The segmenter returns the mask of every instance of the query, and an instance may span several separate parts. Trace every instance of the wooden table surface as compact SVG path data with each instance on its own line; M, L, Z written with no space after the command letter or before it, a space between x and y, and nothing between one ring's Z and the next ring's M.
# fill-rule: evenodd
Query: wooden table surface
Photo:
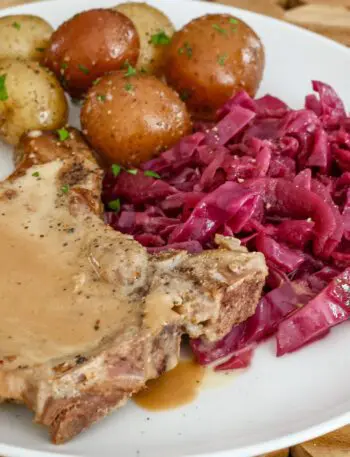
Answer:
M350 0L219 0L209 0L250 10L285 20L304 27L327 36L346 45L350 46ZM291 448L267 454L259 457L350 457L350 425L335 432L323 436L305 443L300 444ZM3 8L36 1L37 0L0 0L0 8Z

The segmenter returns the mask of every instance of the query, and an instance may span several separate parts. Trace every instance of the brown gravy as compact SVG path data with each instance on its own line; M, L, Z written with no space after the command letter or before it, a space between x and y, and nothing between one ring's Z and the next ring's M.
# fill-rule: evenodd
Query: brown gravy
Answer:
M111 232L98 216L92 214L89 219L79 218L70 213L68 201L58 202L61 194L56 182L56 178L62 166L62 162L51 162L40 167L40 180L35 179L31 172L11 183L3 183L0 190L0 199L7 188L16 191L16 198L1 201L1 213L7 216L0 218L0 304L1 313L0 326L0 358L2 370L12 370L20 366L29 367L71 357L87 353L98 346L103 339L122 328L137 328L142 306L132 301L109 281L102 278L96 272L95 264L101 261L113 266L108 245L118 241L118 232Z
M190 360L182 360L174 369L166 373L159 378L148 382L145 390L133 397L134 402L141 407L150 411L157 411L173 409L192 402L197 395L200 386L203 380L205 372L205 368Z

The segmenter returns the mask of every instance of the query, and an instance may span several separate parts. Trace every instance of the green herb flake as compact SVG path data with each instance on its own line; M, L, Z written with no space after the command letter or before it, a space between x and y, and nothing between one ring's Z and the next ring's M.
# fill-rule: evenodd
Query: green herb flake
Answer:
M141 67L140 72L140 73L147 74L148 73L146 69L143 67Z
M217 61L220 64L218 65L224 66L228 58L228 54L226 53L222 55L220 55L218 56Z
M6 86L6 74L0 76L0 101L5 101L9 99L8 94Z
M126 77L128 77L133 76L137 74L137 70L128 63L126 63L126 71L124 75Z
M45 48L39 47L37 47L36 50L38 52L42 52L40 53L45 52Z
M214 29L220 33L226 35L227 33L228 32L217 24L213 24L212 27Z
M17 22L14 22L12 25L12 27L16 29L16 30L20 30L21 28L21 24Z
M32 172L32 176L38 178L40 177L40 173L38 171L33 173Z
M130 92L130 91L134 89L134 86L130 83L126 83L124 87L126 91Z
M190 98L190 92L188 90L184 89L185 90L182 90L179 94L181 100L185 102L186 101Z
M93 81L92 85L94 86L98 84L100 82L101 78L97 78L97 79Z
M144 170L144 175L149 177L153 177L154 178L159 179L161 178L159 174L151 170L146 170L145 172Z
M151 38L150 42L155 45L168 45L171 41L171 39L163 30L151 36Z
M106 100L106 95L98 94L96 97L97 100L101 102L105 102Z
M60 141L65 141L70 138L70 134L68 130L66 128L62 128L57 130L57 133Z
M64 61L61 65L61 69L66 70L68 68L68 64L65 62Z
M78 64L78 69L86 75L88 75L90 72L90 70L86 67L84 65Z
M121 205L120 200L121 199L117 199L112 201L111 200L108 204L108 207L112 210L119 213Z
M178 49L178 53L179 55L186 54L189 59L191 59L193 54L193 52L192 48L187 41L186 43L185 41L184 46Z
M239 21L238 20L234 18L230 18L229 21L230 25L231 24L237 25Z
M138 171L137 169L129 169L127 170L126 171L126 172L132 175L137 175Z
M66 194L68 193L70 188L69 185L63 185L61 188L62 193Z
M111 168L112 172L112 174L115 176L113 177L117 177L120 173L122 169L122 167L118 164L112 164Z

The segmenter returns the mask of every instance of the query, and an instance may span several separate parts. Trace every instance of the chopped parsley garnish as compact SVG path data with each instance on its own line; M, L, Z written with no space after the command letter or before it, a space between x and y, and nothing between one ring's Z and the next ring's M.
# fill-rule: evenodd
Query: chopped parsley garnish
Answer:
M112 164L111 168L112 170L112 174L113 172L114 177L117 177L120 173L122 169L122 167L118 164Z
M58 129L57 132L60 141L64 141L70 138L70 134L66 128L60 128L62 129Z
M78 64L78 66L79 70L83 72L86 76L87 75L90 73L90 70L86 67L84 65Z
M213 24L212 26L213 28L214 29L220 33L223 34L227 34L227 31L221 27L217 24Z
M126 71L124 76L127 77L133 76L137 74L137 70L133 67L127 62L125 64Z
M150 42L155 45L167 45L171 42L171 38L163 31L161 31L151 36L151 38Z
M16 30L20 30L21 28L21 24L17 22L14 22L12 25L12 27L16 29Z
M190 97L190 92L187 90L185 89L181 91L179 95L181 100L184 101L188 100Z
M181 54L186 54L189 59L192 58L193 52L192 48L191 47L188 42L185 42L183 46L184 47L179 48L178 50L178 54L183 55Z
M104 95L98 94L96 97L97 100L101 102L105 102L106 100L106 95Z
M44 52L45 50L45 48L39 47L35 49L37 50L35 51L40 52Z
M6 74L0 76L0 101L4 101L8 100L8 94L6 86Z
M68 194L66 193L68 193L70 188L69 185L63 185L61 188L62 193Z
M111 201L108 203L108 207L112 210L119 213L121 205L119 197L118 199Z
M64 61L61 65L61 69L66 70L68 68L68 64L65 62Z
M134 86L130 83L126 83L124 87L127 92L128 90L128 92L132 90L133 90Z
M238 20L234 18L230 18L229 21L229 23L236 25L238 24Z
M100 82L101 78L96 78L98 79L94 80L92 84L95 86L96 85Z
M161 178L159 174L151 170L146 170L145 172L144 170L144 175L147 176L152 177L158 179L160 179Z
M219 65L224 66L226 61L228 57L228 54L226 53L222 55L219 55L217 59L217 60L219 64Z
M33 177L37 177L37 179L40 175L40 174L38 171L33 173L32 174Z
M137 175L138 171L137 169L129 169L124 171L126 171L126 172L132 175Z
M147 70L143 67L141 67L140 72L140 73L147 74Z

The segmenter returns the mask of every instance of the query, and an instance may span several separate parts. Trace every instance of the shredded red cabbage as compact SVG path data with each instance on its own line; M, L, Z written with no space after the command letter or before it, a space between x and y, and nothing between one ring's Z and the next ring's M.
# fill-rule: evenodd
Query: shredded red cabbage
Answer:
M289 316L278 326L277 337L277 355L280 356L286 353L294 351L325 334L330 328L348 319L350 315L350 267L342 273L335 277L315 298L308 302L305 306Z
M200 363L207 364L224 357L230 357L218 366L218 370L241 368L249 365L255 344L277 332L278 356L293 351L327 334L330 328L348 318L350 304L350 120L342 102L334 90L326 84L315 81L312 86L316 93L306 97L304 110L293 110L280 100L269 95L254 101L246 92L240 92L227 102L217 113L218 124L197 123L193 134L182 139L176 146L143 165L141 170L107 171L103 186L103 201L106 206L105 220L117 230L132 235L152 253L168 249L184 249L192 253L214 247L215 233L238 237L251 250L258 250L264 254L269 268L265 294L258 305L255 315L235 328L222 340L215 343L199 340L191 341L193 351Z

